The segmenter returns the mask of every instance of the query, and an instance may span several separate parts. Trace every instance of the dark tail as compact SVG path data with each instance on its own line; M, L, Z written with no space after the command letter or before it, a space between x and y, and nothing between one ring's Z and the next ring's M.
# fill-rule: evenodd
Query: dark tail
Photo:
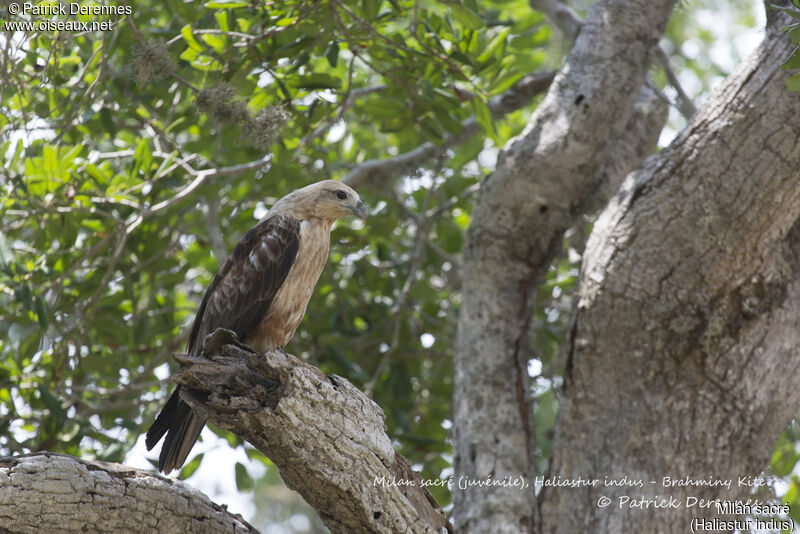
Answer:
M181 386L178 386L147 432L146 437L146 448L151 451L166 433L166 437L159 456L159 470L167 474L173 470L182 466L198 438L205 424L205 420L202 419L192 411L188 404L181 400L179 393Z

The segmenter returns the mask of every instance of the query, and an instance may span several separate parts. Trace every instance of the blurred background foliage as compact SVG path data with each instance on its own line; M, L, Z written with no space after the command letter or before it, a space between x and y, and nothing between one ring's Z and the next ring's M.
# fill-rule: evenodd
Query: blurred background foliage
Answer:
M78 19L114 21L113 31L84 33L8 32L2 34L0 108L0 454L47 450L123 462L167 396L171 354L181 351L198 302L219 265L237 241L280 195L318 180L362 176L356 186L371 211L366 225L341 223L333 231L331 259L289 351L349 380L372 396L385 412L389 435L426 478L445 478L452 473L450 444L451 350L458 310L460 253L478 182L492 170L499 146L521 131L537 100L531 97L508 114L493 113L492 100L511 92L523 76L559 66L570 46L526 0L306 0L196 3L138 0L129 17L101 16ZM538 467L546 470L560 384L561 349L570 317L583 244L592 222L570 230L562 253L538 296L530 358ZM688 95L695 103L746 54L737 36L757 26L758 6L744 0L732 0L719 7L723 16L698 2L686 2L675 14L662 44ZM248 447L249 462L232 464L228 477L256 500L252 520L266 532L320 532L320 521L281 481L270 461ZM653 81L674 104L666 138L682 127L679 87L663 68L653 68ZM796 432L789 428L775 451L776 473L789 478L798 458ZM201 452L182 469L182 479L204 470ZM399 157L429 146L431 156L408 165ZM478 121L479 134L454 141L468 120ZM443 506L451 501L447 488L432 488ZM242 445L234 435L213 429L233 447ZM588 6L579 0L571 5L580 16Z

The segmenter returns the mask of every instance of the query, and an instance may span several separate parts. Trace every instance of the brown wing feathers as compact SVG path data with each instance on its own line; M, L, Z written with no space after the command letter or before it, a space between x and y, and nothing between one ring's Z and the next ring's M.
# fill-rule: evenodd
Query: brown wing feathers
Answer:
M235 332L240 340L244 340L259 324L294 263L299 248L300 232L300 222L290 217L277 215L261 222L247 232L215 276L204 297L196 315L189 339L187 350L188 354L197 355L201 351L203 339L217 328L226 328ZM167 473L183 464L205 424L180 398L178 386L147 432L146 445L148 450L152 449L166 432L167 435L159 459L159 469Z
M263 221L248 231L213 280L203 299L190 335L188 350L193 355L199 353L204 336L220 327L233 330L242 341L257 326L292 267L299 247L300 222L285 216L276 216Z

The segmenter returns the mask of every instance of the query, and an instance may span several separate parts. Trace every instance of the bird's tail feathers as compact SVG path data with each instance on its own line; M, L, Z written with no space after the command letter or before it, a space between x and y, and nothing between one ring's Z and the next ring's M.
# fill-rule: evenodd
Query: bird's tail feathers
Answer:
M146 447L150 451L166 433L166 437L159 456L159 470L167 474L173 470L182 466L198 438L205 424L205 420L198 416L180 397L180 386L178 386L149 429L146 436Z
M170 428L172 422L175 418L177 406L180 401L179 392L180 385L171 396L166 404L162 408L155 420L146 433L146 447L148 451L152 450Z

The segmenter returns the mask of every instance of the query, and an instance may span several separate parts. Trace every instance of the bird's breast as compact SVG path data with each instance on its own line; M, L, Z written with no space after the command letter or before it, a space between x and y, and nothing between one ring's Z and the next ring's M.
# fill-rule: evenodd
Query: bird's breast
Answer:
M313 219L301 222L299 248L293 265L284 282L277 292L262 321L245 342L257 351L262 352L284 346L290 341L303 318L313 291L328 257L330 236L330 223L320 220Z

